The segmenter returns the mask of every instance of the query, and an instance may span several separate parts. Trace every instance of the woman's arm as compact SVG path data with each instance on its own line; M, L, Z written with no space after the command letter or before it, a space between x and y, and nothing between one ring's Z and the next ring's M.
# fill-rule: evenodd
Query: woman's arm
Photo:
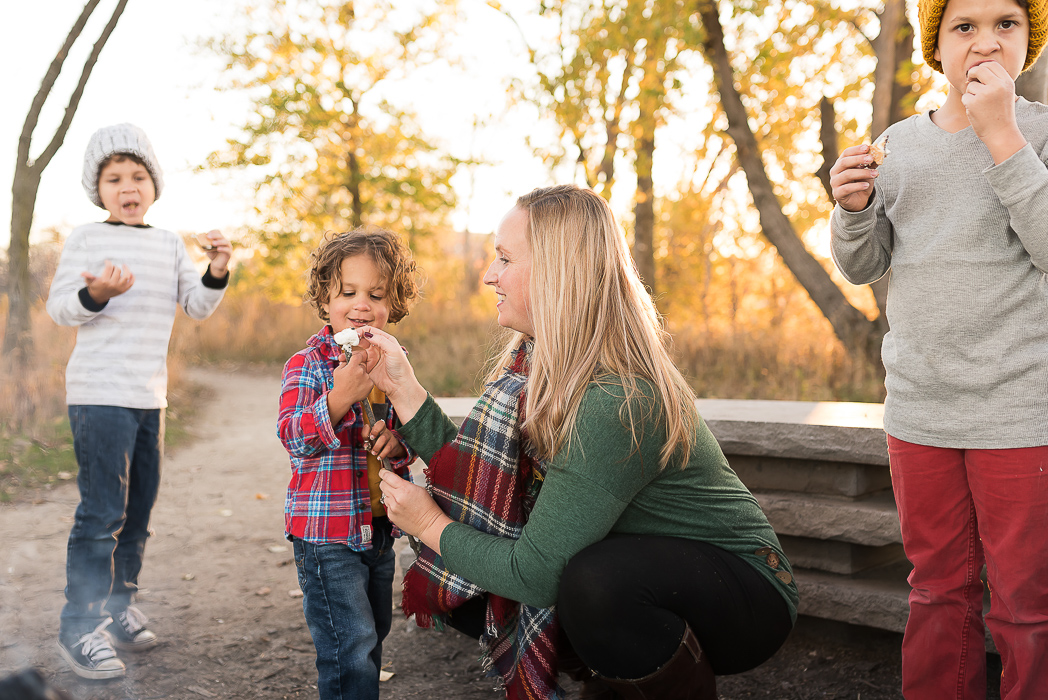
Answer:
M443 411L432 397L427 395L426 400L414 415L411 420L400 425L398 432L423 461L428 462L442 448L453 440L457 435L459 428Z
M422 488L399 483L383 474L387 511L398 526L419 538L442 556L449 569L488 591L532 605L544 607L555 603L561 573L572 556L608 534L633 496L655 473L654 465L642 470L641 464L658 465L659 444L650 439L638 453L632 453L631 437L618 418L622 397L613 396L600 387L590 387L580 407L580 423L576 441L551 463L533 510L519 540L489 535L446 517Z

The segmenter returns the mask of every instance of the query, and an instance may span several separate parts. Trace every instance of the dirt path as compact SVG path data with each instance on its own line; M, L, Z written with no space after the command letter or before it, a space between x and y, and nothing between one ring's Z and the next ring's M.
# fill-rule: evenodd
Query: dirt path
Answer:
M78 497L74 483L65 482L35 501L0 508L0 678L27 666L39 666L51 682L81 699L316 698L313 645L302 616L301 600L288 594L298 588L290 546L283 538L283 496L289 474L286 454L274 434L279 378L272 374L194 370L193 379L210 387L213 395L193 422L193 441L168 455L141 582L140 604L163 644L140 655L125 654L129 675L117 681L85 682L69 672L53 646L63 600L65 545ZM898 636L838 631L811 625L800 628L776 658L753 672L721 680L722 698L845 698L869 700L898 698ZM382 684L383 700L475 698L498 700L489 680L481 678L476 643L454 632L443 634L416 628L395 613L394 628L384 647L384 661L395 676Z
M69 481L44 494L39 502L0 507L0 677L32 664L42 669L52 682L80 698L315 698L312 642L304 623L300 599L288 594L298 588L290 545L283 538L283 498L289 474L286 453L274 434L279 376L196 369L192 378L211 388L213 396L192 424L194 441L166 456L160 498L153 514L154 537L150 541L141 580L140 606L150 617L163 645L139 655L124 654L129 671L125 680L86 683L68 671L54 647L65 582L65 545L78 497L75 484ZM395 674L384 698L494 697L487 681L481 681L473 643L458 635L439 635L407 626L399 614L384 654Z

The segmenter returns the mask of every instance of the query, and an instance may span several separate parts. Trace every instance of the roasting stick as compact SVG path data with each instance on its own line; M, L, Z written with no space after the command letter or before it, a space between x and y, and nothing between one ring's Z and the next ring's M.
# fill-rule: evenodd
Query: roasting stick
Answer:
M342 349L348 361L352 355L353 349L359 342L359 337L353 328L346 328L334 335L334 340ZM360 402L364 411L366 420L369 426L374 426L377 422L371 402L368 397L364 397ZM410 535L406 535L413 552L418 556L421 546L417 539ZM393 471L390 461L386 458L380 458L382 467L387 470Z

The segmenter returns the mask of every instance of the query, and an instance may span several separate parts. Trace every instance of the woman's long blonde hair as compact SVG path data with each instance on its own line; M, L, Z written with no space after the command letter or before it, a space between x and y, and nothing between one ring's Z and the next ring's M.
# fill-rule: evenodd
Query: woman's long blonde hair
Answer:
M662 419L666 431L658 468L665 468L673 458L683 468L688 463L697 421L694 394L671 360L667 348L669 338L648 292L641 282L621 232L606 201L594 192L570 184L537 189L519 198L515 206L528 214L527 239L531 254L530 301L532 321L536 336L527 387L525 428L539 457L549 459L570 443L583 393L591 382L622 386L627 398L619 417L630 431L635 451L646 430L651 437L656 420ZM515 333L494 365L492 379L509 363L524 334ZM643 397L637 380L649 381L656 391L655 401L640 401L649 408L637 416L638 398Z

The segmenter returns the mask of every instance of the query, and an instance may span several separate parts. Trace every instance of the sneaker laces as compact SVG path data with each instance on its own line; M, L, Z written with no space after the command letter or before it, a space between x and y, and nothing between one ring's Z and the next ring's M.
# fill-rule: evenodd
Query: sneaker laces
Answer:
M112 619L108 617L102 624L93 631L84 635L78 642L81 646L81 652L83 656L94 661L103 661L117 656L111 644L108 637L103 630L111 623Z
M133 636L143 629L148 621L148 617L136 607L132 605L127 607L122 613L118 614L118 619L120 623L129 635Z

